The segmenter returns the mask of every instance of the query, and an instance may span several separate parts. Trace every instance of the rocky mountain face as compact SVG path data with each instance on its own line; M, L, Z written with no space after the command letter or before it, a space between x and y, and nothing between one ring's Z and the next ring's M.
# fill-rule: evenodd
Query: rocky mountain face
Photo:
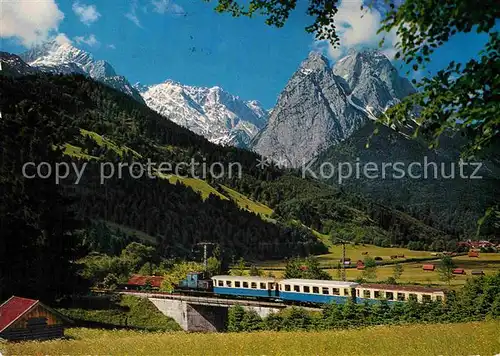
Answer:
M72 74L81 74L86 75L126 94L131 96L140 102L144 101L138 92L128 81L125 77L117 74L108 62L101 60L95 60L91 54L75 47L68 43L61 44L54 41L50 41L34 47L19 56L20 58L33 68L49 73Z
M267 113L257 101L244 101L216 86L212 88L189 86L169 80L160 84L149 86L136 84L135 88L139 90L145 102L149 107L178 124L185 127L217 144L226 145L232 145L240 147L247 147L250 141L265 124L267 120Z
M19 56L6 52L0 52L0 74L3 74L16 77L19 76L34 74L38 71L31 67L24 62Z
M306 163L330 147L343 141L370 120L375 120L377 115L415 90L408 81L400 76L390 62L382 53L375 51L365 51L361 52L351 52L330 68L326 58L317 53L311 53L288 82L271 114L267 125L252 142L252 147L256 152L276 160L285 161L289 166L296 167Z
M409 81L405 78L400 77L396 69L385 55L375 50L367 50L362 52L350 51L347 56L341 59L334 64L332 70L335 75L342 78L348 84L348 95L354 104L362 107L369 112L369 115L377 116L384 112L387 108L395 104L408 95L415 93L415 90Z
M332 145L343 140L364 123L366 119L364 114L348 103L345 93L345 83L337 78L330 69L327 59L317 53L311 53L307 59L301 64L298 70L292 77L279 97L266 126L253 141L253 149L261 155L286 162L286 165L294 167L304 163Z

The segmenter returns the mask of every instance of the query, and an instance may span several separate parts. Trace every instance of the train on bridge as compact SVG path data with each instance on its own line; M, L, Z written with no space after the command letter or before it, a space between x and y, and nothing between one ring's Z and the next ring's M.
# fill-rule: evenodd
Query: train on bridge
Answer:
M312 304L337 303L342 304L350 300L356 303L380 303L383 299L390 303L395 303L413 300L418 302L441 301L445 300L445 291L441 289L416 286L405 286L385 284L362 284L354 282L323 280L299 279L278 279L270 277L217 275L209 279L203 279L203 273L194 272L188 274L186 279L182 281L176 289L177 293L208 293L220 296L228 297L261 299L296 304Z

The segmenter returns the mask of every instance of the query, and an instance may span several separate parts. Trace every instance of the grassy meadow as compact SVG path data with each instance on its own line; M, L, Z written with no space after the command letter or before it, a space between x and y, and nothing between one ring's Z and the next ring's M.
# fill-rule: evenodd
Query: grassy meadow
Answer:
M66 330L68 340L60 340L40 342L0 343L0 350L6 355L174 355L234 356L239 355L336 355L416 355L485 355L492 356L500 353L500 321L455 324L442 324L391 326L383 326L352 330L313 332L266 332L244 333L153 333L119 330L107 331L103 330L78 328Z
M226 193L231 199L237 203L240 208L253 212L262 216L263 217L269 217L273 212L273 210L267 206L261 203L254 201L250 199L244 195L222 184L222 187Z
M443 285L446 283L439 279L439 273L437 271L422 271L422 264L439 264L439 257L433 256L431 252L425 251L414 251L404 248L386 248L370 245L346 245L346 257L351 259L352 263L356 263L357 260L362 260L368 256L373 257L382 257L383 261L398 262L403 265L404 270L398 282L406 284L422 284ZM470 257L466 255L453 257L456 267L465 269L466 275L455 275L451 283L452 286L456 286L463 285L470 276L472 270L483 270L485 274L494 274L500 270L500 253L480 253L478 258ZM342 255L342 247L339 245L329 246L330 253L317 256L321 266L324 266L334 279L337 278L337 265ZM270 272L277 277L282 277L286 261L266 261L258 263L258 266L266 272ZM376 277L371 281L380 281L385 280L393 275L393 265L382 265L377 268ZM362 271L355 268L346 268L346 276L348 280L355 280L361 277ZM391 255L403 255L406 257L391 260ZM415 261L414 259L425 259L425 261ZM406 262L408 258L414 260ZM435 260L427 260L430 258L435 258Z

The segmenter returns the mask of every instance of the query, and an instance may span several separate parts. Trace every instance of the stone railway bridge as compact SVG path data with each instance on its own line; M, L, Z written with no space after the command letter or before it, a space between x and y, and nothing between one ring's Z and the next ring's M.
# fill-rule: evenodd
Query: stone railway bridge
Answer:
M267 317L270 313L275 313L290 306L286 304L278 302L237 299L231 299L203 296L192 296L173 294L167 294L151 292L120 291L119 294L133 295L138 297L147 298L165 315L172 318L180 325L183 330L197 332L209 332L220 331L225 328L228 314L228 310L231 306L240 305L246 310L251 311L255 311L260 317ZM314 308L309 309L320 310Z

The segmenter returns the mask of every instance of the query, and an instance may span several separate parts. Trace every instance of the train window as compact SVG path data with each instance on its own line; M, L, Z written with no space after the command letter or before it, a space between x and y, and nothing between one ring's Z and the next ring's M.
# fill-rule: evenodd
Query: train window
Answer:
M260 283L260 289L266 289L266 284L264 283Z
M374 290L374 298L376 299L381 298L381 292L376 290L375 292Z
M248 288L248 282L243 282L243 288Z
M294 287L294 292L300 292L300 286L296 285Z
M436 296L436 301L437 301L441 302L443 299L443 297L439 295Z
M431 295L427 294L423 294L422 297L423 302L430 302L431 300Z
M394 300L394 293L392 292L386 292L386 299L389 300Z
M371 295L370 290L363 290L363 298L371 298Z
M285 291L290 291L291 289L290 285L285 285Z
M328 295L329 293L329 288L325 287L323 287L322 290L322 294Z
M349 296L349 289L343 289L343 295L345 296Z
M273 290L274 288L274 283L270 282L272 283L268 283L268 289ZM281 291L281 288L280 289Z
M232 286L232 282L230 281L226 281L226 285L227 287L231 287Z
M257 287L257 283L256 282L252 282L251 284L251 288L256 289Z
M235 287L238 288L241 286L241 283L238 281L235 282Z
M310 293L310 287L308 286L303 286L303 292L306 293Z
M319 294L319 287L313 287L313 293Z
M358 290L356 290L356 293L357 297L360 297L360 291Z
M417 295L413 293L411 293L408 295L408 299L411 300L416 301L417 299Z
M218 280L218 285L219 287L223 287L223 281L222 280Z
M332 294L335 295L340 295L340 291L339 288L332 288Z
M397 296L397 300L400 301L404 301L405 299L405 294L403 293L399 293L398 291Z

